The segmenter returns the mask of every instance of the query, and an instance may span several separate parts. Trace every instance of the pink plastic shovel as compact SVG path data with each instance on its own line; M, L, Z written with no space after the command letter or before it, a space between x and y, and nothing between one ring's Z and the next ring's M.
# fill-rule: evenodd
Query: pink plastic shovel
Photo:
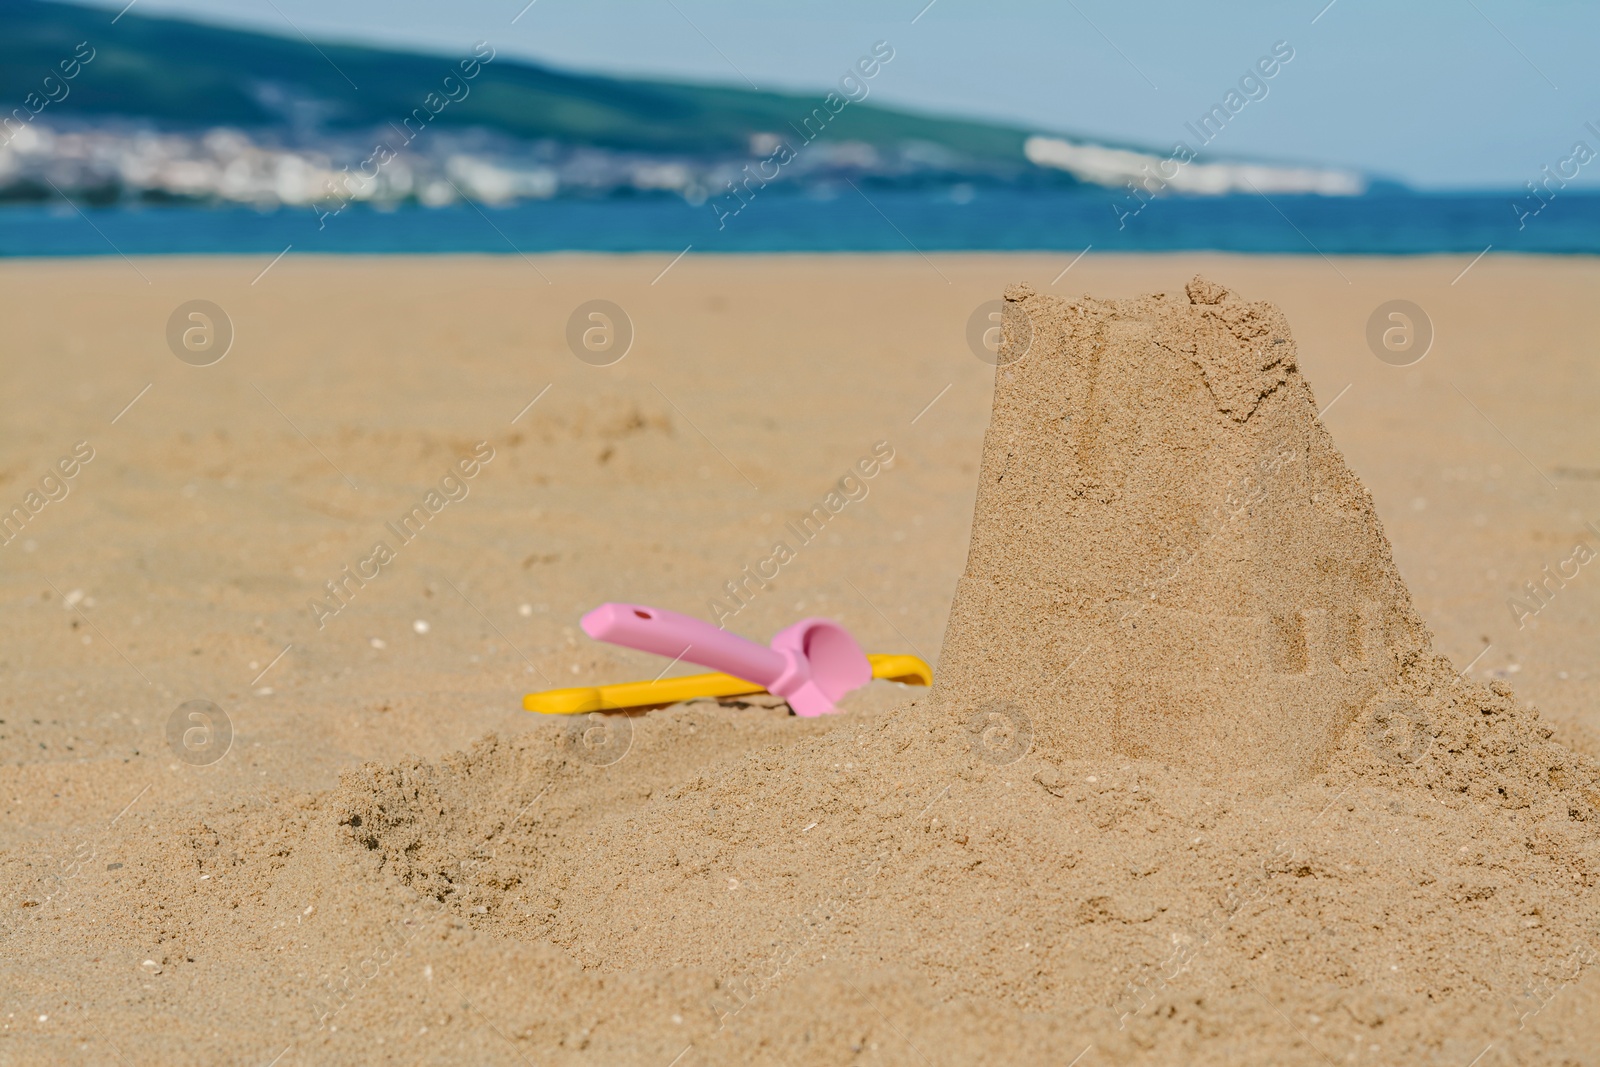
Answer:
M807 618L776 633L769 648L719 629L706 622L680 613L631 604L606 603L587 613L580 624L591 638L706 666L762 686L770 692L784 697L798 716L812 717L836 712L835 702L847 693L870 682L874 673L867 657L844 627L824 618Z

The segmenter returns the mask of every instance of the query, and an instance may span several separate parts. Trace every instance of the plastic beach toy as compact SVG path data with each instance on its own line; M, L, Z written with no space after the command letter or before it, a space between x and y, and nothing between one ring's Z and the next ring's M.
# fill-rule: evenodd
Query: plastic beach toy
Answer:
M700 698L733 697L767 692L764 687L726 673L710 673L650 681L631 682L593 687L562 688L524 695L523 708L533 712L562 715L659 707ZM872 677L921 686L932 685L931 668L916 655L870 654L866 655L872 669Z
M809 717L833 713L838 699L876 677L928 686L932 672L921 658L907 655L865 655L845 628L823 618L806 618L776 633L769 647L737 636L690 616L640 605L605 603L584 616L580 625L591 638L714 668L722 673L607 686L561 689L525 695L524 709L547 714L567 714L665 705L695 698L744 695L766 691L784 697L798 715Z

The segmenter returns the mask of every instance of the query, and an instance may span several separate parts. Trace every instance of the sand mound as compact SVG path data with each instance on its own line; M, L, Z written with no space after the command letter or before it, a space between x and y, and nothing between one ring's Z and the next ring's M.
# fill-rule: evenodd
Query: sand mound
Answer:
M1027 317L1008 333L987 437L967 568L960 582L941 655L938 690L943 701L968 713L1028 717L1040 751L1058 757L1130 756L1273 781L1297 780L1321 768L1351 721L1367 706L1404 699L1395 687L1402 662L1429 649L1430 636L1411 605L1369 497L1319 422L1311 391L1297 369L1294 343L1281 312L1196 278L1183 295L1069 304L1019 286L1006 295Z
M760 712L690 705L650 715L628 759L605 767L577 758L556 724L512 743L490 741L445 762L351 772L330 804L353 853L435 901L478 934L562 945L586 974L538 973L556 988L527 991L528 1039L645 1062L655 1053L620 1037L666 1024L616 1013L615 990L665 988L684 1003L667 1029L699 1063L1070 1061L1092 1047L1099 1062L1594 1062L1600 1039L1593 888L1600 880L1600 777L1593 762L1565 750L1505 685L1468 682L1431 651L1367 496L1322 429L1280 313L1196 279L1185 298L1066 304L1017 288L1009 295L1033 323L1032 351L999 371L972 542L932 699L805 724ZM586 1022L578 1039L531 1020L549 1003Z
M631 797L601 798L623 781L538 741L488 742L449 762L351 773L333 805L355 849L447 905L451 915L482 933L560 945L590 974L680 986L698 1062L832 1063L876 1044L886 1062L922 1063L904 1037L939 1063L985 1053L1070 1060L1091 1043L1108 1062L1318 1062L1379 1045L1390 1062L1468 1062L1492 1041L1527 1062L1574 1038L1572 1012L1600 1012L1600 988L1589 978L1544 1019L1557 994L1587 975L1596 916L1589 893L1600 877L1591 766L1549 742L1535 715L1501 690L1463 683L1437 710L1439 734L1414 761L1392 762L1378 732L1354 731L1325 774L1273 797L1206 787L1178 768L1147 762L1022 759L994 765L930 702L838 721L828 733L711 759L666 787L640 782ZM607 1048L642 1023L611 1012L590 978L523 994L531 1005L590 1003ZM692 744L680 719L664 749L638 753L652 762ZM560 782L519 819L536 781ZM664 714L706 722L726 712L678 709Z

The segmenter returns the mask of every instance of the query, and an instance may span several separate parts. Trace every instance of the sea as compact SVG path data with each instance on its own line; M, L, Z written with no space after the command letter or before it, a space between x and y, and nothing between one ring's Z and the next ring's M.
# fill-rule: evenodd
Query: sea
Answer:
M1118 191L973 188L919 190L848 187L824 194L764 190L734 215L668 195L527 201L501 206L462 202L442 207L404 206L381 209L354 203L332 216L306 207L254 208L162 205L92 207L65 202L0 206L0 257L192 254L276 254L292 246L300 254L525 254L562 251L696 253L1037 251L1062 253L1202 250L1335 256L1503 252L1590 255L1600 253L1600 193L1561 192L1546 202L1518 192L1429 194L1381 190L1354 197L1286 196L1162 197L1139 204Z

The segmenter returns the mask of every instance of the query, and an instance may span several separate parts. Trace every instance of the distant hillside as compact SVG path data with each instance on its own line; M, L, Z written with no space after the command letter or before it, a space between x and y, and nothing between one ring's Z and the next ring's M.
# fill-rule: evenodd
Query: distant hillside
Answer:
M176 127L233 126L251 129L291 125L313 114L319 128L329 131L371 128L409 114L451 69L456 58L331 43L313 46L303 40L145 15L133 8L111 26L114 11L35 0L0 0L0 99L8 108L22 101L82 41L88 41L97 54L63 101L48 108L51 118L136 118ZM755 133L786 131L819 104L822 94L799 95L565 73L501 54L483 69L466 99L445 109L436 119L439 127L482 127L522 139L548 138L571 144L679 155L745 153ZM864 104L847 107L830 127L829 137L879 144L927 141L973 162L1026 166L1022 146L1029 131L982 123L917 116Z
M847 181L881 187L946 189L958 202L983 185L1115 189L1129 214L1151 196L1270 192L1357 196L1368 184L1364 175L1306 167L1185 160L1181 166L1162 153L989 123L932 117L873 105L874 78L859 79L845 92L781 93L563 72L494 52L492 43L454 55L430 55L272 35L142 14L35 0L0 0L0 201L45 201L64 195L106 205L136 201L308 205L329 213L352 201L440 206L466 199L498 203L554 197L676 195L731 218L755 189L771 183L828 193ZM893 78L893 50L882 44L874 77Z

